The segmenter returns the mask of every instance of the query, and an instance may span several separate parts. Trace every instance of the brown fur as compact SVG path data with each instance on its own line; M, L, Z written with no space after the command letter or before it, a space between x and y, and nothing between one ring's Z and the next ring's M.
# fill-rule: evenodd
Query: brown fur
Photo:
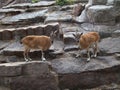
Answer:
M51 44L51 40L50 37L46 36L39 36L32 35L24 37L21 41L23 44L24 46L25 44L25 47L32 49L39 49L44 51L50 48Z
M85 49L92 45L94 43L99 41L100 37L98 33L96 32L91 32L81 35L79 42L81 47L81 49Z
M50 47L52 43L52 41L50 37L42 35L40 36L33 35L29 35L29 36L24 37L21 41L25 48L24 53L24 57L26 61L27 61L31 60L28 55L28 51L29 53L31 49L40 49L42 53L42 60L47 60L44 58L44 54L43 51L44 51L50 48Z
M75 37L77 42L78 41L80 42L78 42L80 49L81 50L86 49L87 50L87 54L88 58L87 61L91 60L90 59L90 57L89 48L93 48L94 52L94 55L92 56L96 57L97 56L98 48L98 42L100 39L100 37L98 33L96 32L89 32L85 34L75 34L77 35L73 34ZM78 40L78 39L79 39L80 40Z

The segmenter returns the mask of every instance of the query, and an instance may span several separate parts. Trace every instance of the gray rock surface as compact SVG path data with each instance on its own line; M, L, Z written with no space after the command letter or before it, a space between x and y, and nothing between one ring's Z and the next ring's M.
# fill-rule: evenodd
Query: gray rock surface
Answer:
M112 13L113 6L97 5L95 5L90 7L89 7L87 11L87 15L90 22L95 23L102 23L106 24L106 23L110 25L110 24L114 24L115 22L115 18L112 14L111 11Z
M99 43L100 51L101 49L103 56L105 54L109 55L117 53L120 53L120 37L114 38L109 37L111 38L106 38L100 41L102 42Z
M21 23L25 24L25 21L30 21L26 23L26 24L34 22L34 21L43 22L43 21L45 18L44 14L45 15L47 11L47 8L46 10L38 11L37 11L30 13L31 12L27 13L23 13L18 15L13 16L9 16L4 18L1 20L1 24L19 24L17 23L23 24Z
M57 81L58 79L57 74L53 72L50 70L50 66L51 66L49 62L44 62L36 61L34 62L22 62L10 63L2 64L0 65L1 69L0 69L1 71L0 76L3 76L1 77L0 78L0 85L4 86L9 85L9 88L13 90L34 90L32 89L39 90L58 90L58 81ZM48 83L50 84L45 84ZM22 84L22 88L21 86Z
M62 22L68 22L72 21L72 15L69 14L69 13L61 11L61 12L56 11L58 12L54 12L50 14L49 14L45 21L45 23L52 22L56 22L54 21L59 22L61 21Z
M7 6L3 7L0 11L1 11L0 18L0 40L3 40L3 41L0 41L0 68L1 66L0 73L0 89L2 88L13 90L58 90L58 81L59 83L60 90L68 89L69 90L81 90L85 89L92 88L102 85L114 83L120 83L120 76L119 78L120 72L119 73L120 65L120 54L119 56L120 50L120 39L119 35L120 25L120 17L119 0L113 1L115 0L90 0L85 9L80 16L72 16L72 8L76 5L56 6L54 1L50 2L41 0L43 2L34 3L30 3L14 4L15 2L11 3ZM22 45L19 42L21 38L27 35L49 35L51 31L56 31L54 30L59 30L53 44L48 51L45 52L45 56L49 62L40 62L41 52L32 50L29 54L33 61L31 62L24 62L23 53L24 50ZM99 44L100 51L95 59L91 57L91 61L89 62L86 61L87 57L87 54L85 50L81 51L83 57L74 58L78 53L78 47L75 43L74 36L73 38L72 33L76 33L76 29L80 32L86 33L92 31L96 31L100 33L101 40ZM92 55L92 49L90 53ZM4 40L9 40L5 42ZM77 2L82 0L78 0ZM55 22L57 23L50 23ZM51 64L48 63L51 62Z

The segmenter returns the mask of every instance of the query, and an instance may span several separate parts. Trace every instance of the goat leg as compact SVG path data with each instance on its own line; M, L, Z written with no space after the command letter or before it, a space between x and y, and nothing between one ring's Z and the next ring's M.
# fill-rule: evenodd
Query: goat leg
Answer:
M42 61L45 61L47 59L44 57L44 53L41 49L42 57Z
M90 61L90 52L88 47L87 52L87 57L88 55L87 61Z

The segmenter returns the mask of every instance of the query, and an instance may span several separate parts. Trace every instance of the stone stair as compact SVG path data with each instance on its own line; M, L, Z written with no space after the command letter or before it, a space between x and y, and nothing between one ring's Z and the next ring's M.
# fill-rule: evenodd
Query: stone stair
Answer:
M40 80L43 79L43 84L45 84L44 81L45 80L44 75L39 77L40 72L45 70L42 70L47 63L45 62L39 62L41 55L41 51L33 50L29 53L33 61L28 63L20 62L24 60L23 55L24 48L22 44L20 44L20 39L27 35L49 35L51 31L55 31L58 30L59 32L53 44L49 50L45 52L45 56L50 63L53 70L58 73L59 80L59 85L62 90L66 88L73 90L80 88L84 89L96 87L103 84L108 84L113 82L116 83L120 82L119 74L120 64L119 58L120 50L120 38L119 34L120 28L120 23L113 22L116 24L114 25L109 25L97 24L86 22L78 22L79 20L73 21L75 20L75 18L79 19L79 16L75 17L72 13L72 8L76 5L61 6L56 6L54 1L42 1L35 4L28 3L22 4L18 4L6 6L1 9L0 10L0 62L3 62L2 58L7 61L0 65L1 69L0 76L0 86L3 85L3 86L8 85L13 85L12 90L16 90L15 85L19 88L19 84L21 85L24 79L25 82L24 85L27 89L20 89L23 90L32 90L25 84L28 83L30 87L35 80L35 90L37 90L36 87L41 88L39 84L41 84ZM100 52L98 54L97 58L91 58L91 61L89 62L86 61L86 54L83 50L83 57L75 58L76 54L78 54L78 47L75 43L75 40L72 34L77 32L75 31L78 30L80 34L81 32L86 33L92 31L96 31L100 33L101 39L99 43ZM93 12L99 5L94 5L96 6L92 6L87 10L93 10L89 13L91 13L91 17L89 17L90 20L94 17ZM100 3L102 4L107 2L105 0L99 1L94 3ZM9 61L15 61L17 62L12 63ZM6 84L6 80L10 81ZM108 6L105 5L105 8L108 8ZM112 8L109 5L109 10ZM119 11L117 14L119 18ZM56 88L50 90L57 90ZM49 74L47 78L49 80ZM41 89L43 90L47 90L49 89ZM97 9L99 13L99 8ZM110 17L106 19L111 19ZM5 63L6 62L10 62L11 63ZM100 7L100 9L104 7ZM42 74L46 72L46 70ZM30 79L30 83L28 82ZM53 84L56 85L57 83ZM35 71L38 70L38 72Z
M19 36L21 38L27 35L44 35L42 34L47 35L49 35L51 31L59 30L59 23L49 23L51 24L46 24L40 25L42 24L33 25L25 27L16 28L2 29L0 31L0 40L11 40L15 38L15 36Z

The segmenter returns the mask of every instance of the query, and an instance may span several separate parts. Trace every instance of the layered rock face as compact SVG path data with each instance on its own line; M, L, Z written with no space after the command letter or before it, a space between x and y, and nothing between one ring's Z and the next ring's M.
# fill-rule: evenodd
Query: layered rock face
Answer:
M0 69L0 89L5 90L3 89L12 90L58 90L78 90L89 89L108 84L120 84L120 76L119 78L120 70L119 72L120 66L120 9L119 0L90 0L86 2L88 0L77 0L75 4L62 6L57 6L55 0L41 0L37 3L30 3L30 1L20 0L13 0L22 3L12 3L4 5L0 10ZM41 62L40 60L41 56L41 52L38 50L31 50L29 54L33 61L29 62L24 62L23 54L24 50L23 45L19 42L24 36L31 35L45 35L49 36L52 31L58 31L53 43L49 50L44 52L47 62ZM98 41L99 51L98 55L95 59L91 57L91 62L86 62L87 56L86 50L81 51L82 57L75 58L78 53L78 46L73 35L74 34L83 32L84 33L90 32L92 31L99 32L101 38L99 42ZM107 88L108 90L113 89L113 90L116 88ZM91 56L93 51L90 48ZM7 0L12 2L12 0ZM5 2L6 0L1 1ZM98 88L101 90L101 87Z
M30 3L32 1L30 0L1 0L0 3L1 1L0 6L1 7L12 4L25 3Z
M6 86L8 86L5 88L9 88L6 90L34 90L32 89L39 90L59 90L58 85L58 77L56 73L52 71L51 70L51 65L48 63L37 61L39 62L28 62L30 63L22 62L11 63L1 64L0 67L1 67L0 72L1 70L0 77L0 87L3 88Z

